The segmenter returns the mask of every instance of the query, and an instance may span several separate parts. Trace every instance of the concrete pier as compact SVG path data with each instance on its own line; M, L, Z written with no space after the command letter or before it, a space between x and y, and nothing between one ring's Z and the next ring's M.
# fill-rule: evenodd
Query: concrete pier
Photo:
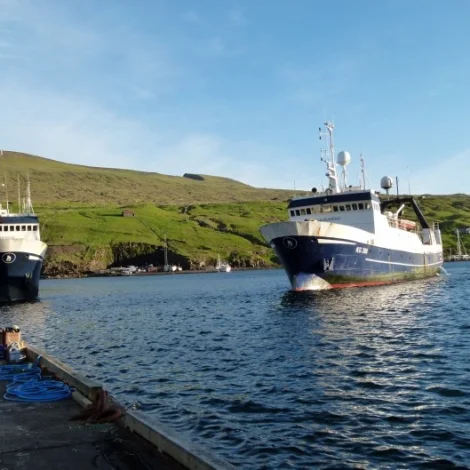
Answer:
M0 470L104 469L134 470L235 470L233 466L197 445L189 441L153 418L136 411L124 411L124 416L114 424L85 424L80 421L69 421L95 400L102 387L54 358L32 346L27 346L27 354L29 361L36 361L40 355L39 364L45 373L51 375L77 389L72 398L50 403L21 403L8 401L3 398L6 387L6 382L0 382Z
M169 457L159 452L151 445L138 436L119 426L112 424L88 425L75 421L70 421L71 417L83 410L72 398L52 403L17 403L0 399L0 469L5 470L78 470L95 469L181 470L185 468ZM2 397L5 391L5 383L1 382L0 389Z

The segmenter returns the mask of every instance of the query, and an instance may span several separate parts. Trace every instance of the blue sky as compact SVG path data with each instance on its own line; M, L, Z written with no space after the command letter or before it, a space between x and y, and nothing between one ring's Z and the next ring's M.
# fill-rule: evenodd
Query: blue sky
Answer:
M470 192L470 35L468 31L469 0L446 2L423 0L357 0L317 1L147 0L0 0L0 148L28 152L72 163L135 169L180 175L186 171L227 176L258 186L306 189L326 183L319 153L318 126L326 119L333 119L336 127L336 149L351 152L350 182L357 181L359 156L362 152L371 184L377 188L381 175L398 175L404 190L410 177L412 191L433 193Z

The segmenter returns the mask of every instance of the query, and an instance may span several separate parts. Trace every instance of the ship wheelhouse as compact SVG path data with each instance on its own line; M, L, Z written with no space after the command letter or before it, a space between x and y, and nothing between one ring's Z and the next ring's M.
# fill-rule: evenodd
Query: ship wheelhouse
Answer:
M0 238L10 237L17 238L30 238L39 239L39 222L36 216L25 216L10 215L6 216L0 216Z
M371 191L358 190L337 194L328 194L324 193L309 197L296 198L291 200L288 207L289 220L294 221L302 221L313 220L326 221L359 226L369 225L369 229L372 230L374 226L374 218L381 213L380 201L377 195Z

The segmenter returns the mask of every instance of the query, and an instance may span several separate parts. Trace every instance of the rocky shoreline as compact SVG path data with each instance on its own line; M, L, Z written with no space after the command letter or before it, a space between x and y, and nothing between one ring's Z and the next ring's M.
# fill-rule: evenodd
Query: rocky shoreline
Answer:
M52 275L48 274L42 274L40 278L44 280L59 279L74 279L83 278L106 277L124 277L118 272L86 272L84 273L73 273ZM163 275L163 276L172 275L202 274L214 274L219 272L214 269L206 269L204 270L192 270L169 272L158 271L148 272L137 272L130 275L133 277L139 277ZM280 269L280 266L271 266L267 267L244 267L231 269L235 272L242 271L263 270Z
M142 272L137 275L169 274L161 272L164 262L163 247L159 246L141 243L121 243L110 246L91 247L85 245L49 246L44 263L41 278L46 279L58 279L120 275L120 273L111 272L111 268L134 266L140 267L146 271L148 266L153 266L152 272ZM168 249L168 257L172 265L180 266L183 270L176 273L214 272L218 253L210 253L205 256L199 256L189 257ZM271 260L267 261L254 252L250 254L240 254L236 252L230 253L226 259L234 270L246 269L266 269L280 267L274 255Z

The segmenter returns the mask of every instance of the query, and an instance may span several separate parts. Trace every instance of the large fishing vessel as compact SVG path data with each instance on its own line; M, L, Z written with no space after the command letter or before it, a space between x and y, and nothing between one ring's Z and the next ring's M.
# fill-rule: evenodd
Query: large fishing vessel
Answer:
M20 196L18 201L19 213L10 212L7 193L6 209L0 205L0 302L31 301L36 299L38 295L40 274L47 246L40 238L40 229L38 219L34 212L31 200L30 185L28 180L25 199L21 202Z
M297 291L377 285L433 276L437 274L443 262L441 234L438 225L428 223L414 198L410 196L390 196L389 191L392 187L392 178L382 177L381 185L387 194L383 195L366 188L366 180L363 162L361 158L362 170L361 184L355 187L347 184L346 167L351 160L350 153L342 151L335 157L333 134L334 128L332 123L326 122L324 130L320 129L320 138L327 137L328 146L322 159L327 167L328 187L323 191L312 188L312 195L293 198L288 205L289 221L264 225L260 230L263 236L271 245L284 267L293 289ZM416 221L403 219L404 207L412 207ZM338 176L337 165L342 166L342 173Z

